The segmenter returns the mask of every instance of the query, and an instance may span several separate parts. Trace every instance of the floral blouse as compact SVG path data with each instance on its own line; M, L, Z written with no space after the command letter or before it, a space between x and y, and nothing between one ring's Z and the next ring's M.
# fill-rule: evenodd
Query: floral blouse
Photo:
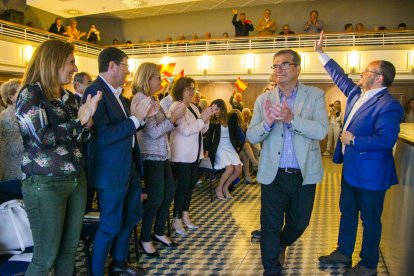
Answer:
M81 172L83 165L80 143L86 142L90 137L89 129L83 128L77 117L78 110L74 94L63 89L60 99L56 99L48 100L42 91L40 83L33 83L23 87L19 94L16 105L16 114L23 140L24 151L22 165L22 170L25 178L32 175L77 175Z

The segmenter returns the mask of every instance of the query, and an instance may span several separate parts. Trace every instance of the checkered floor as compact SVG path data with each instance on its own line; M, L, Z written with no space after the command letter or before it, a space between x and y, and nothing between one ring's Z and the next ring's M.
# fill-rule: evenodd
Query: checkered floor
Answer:
M197 230L188 231L188 235L184 237L177 236L172 230L172 238L181 243L178 248L172 249L156 244L161 256L159 259L151 259L144 255L141 255L138 263L148 269L149 275L261 275L263 271L260 255L260 244L256 241L251 241L251 231L259 229L260 199L260 188L259 184L251 185L239 184L233 193L234 199L224 201L214 200L211 204L208 185L204 183L195 189L190 213L194 222L201 227ZM317 189L314 209L310 225L302 237L293 245L287 249L286 261L282 275L338 275L344 273L344 267L338 266L320 265L317 259L320 255L329 253L336 248L337 236L339 225L339 209L338 205L340 189L341 166L332 164L329 157L323 157L325 173L322 183ZM84 256L80 249L77 258L77 275L85 275ZM353 259L354 264L359 261L359 256L362 230L360 226ZM389 275L381 257L378 269L378 275ZM134 247L131 243L131 259L135 260Z

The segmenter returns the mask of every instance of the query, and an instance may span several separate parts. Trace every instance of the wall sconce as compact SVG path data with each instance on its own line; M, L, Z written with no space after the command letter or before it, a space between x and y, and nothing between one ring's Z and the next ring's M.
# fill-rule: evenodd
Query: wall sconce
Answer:
M247 74L251 74L255 67L255 56L252 54L250 53L245 56L245 69L247 70Z
M167 64L171 63L171 58L167 56L166 56L162 58L160 62L160 64Z
M359 65L359 52L356 50L352 50L349 54L348 61L349 59L350 74L356 74L357 68Z
M206 75L208 70L210 69L210 57L207 55L203 55L200 60L200 68L203 73L204 74Z
M128 59L128 69L132 77L134 75L136 71L138 66L137 65L137 61L138 60L130 58L132 59Z
M27 64L28 64L31 59L33 52L33 47L30 45L26 45L24 48L23 59L26 65Z

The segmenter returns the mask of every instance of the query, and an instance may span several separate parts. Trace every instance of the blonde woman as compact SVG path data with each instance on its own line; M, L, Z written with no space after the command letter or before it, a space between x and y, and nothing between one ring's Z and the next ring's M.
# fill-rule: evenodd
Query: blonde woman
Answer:
M168 138L169 133L174 129L177 122L185 113L187 107L183 104L177 105L168 118L162 107L160 109L157 102L153 101L154 108L159 109L155 115L147 117L146 123L142 131L137 132L137 137L140 148L144 169L144 179L146 187L147 199L143 214L140 244L145 254L150 257L159 257L159 253L154 247L151 238L156 241L167 247L176 247L179 245L165 235L165 225L167 220L169 209L174 197L174 182L172 172L170 159L171 155ZM146 62L141 64L135 74L132 89L134 96L132 102L139 102L146 98L151 97L158 91L162 89L161 85L160 66L154 63ZM151 236L153 223L154 225L154 232Z

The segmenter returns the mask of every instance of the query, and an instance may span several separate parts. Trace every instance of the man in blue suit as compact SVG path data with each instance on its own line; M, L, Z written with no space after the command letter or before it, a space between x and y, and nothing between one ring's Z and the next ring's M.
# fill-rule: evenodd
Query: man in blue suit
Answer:
M110 249L111 249L112 262L109 269L109 275L143 275L144 271L127 263L126 260L129 248L129 242L133 229L141 218L142 208L140 199L141 189L142 163L135 133L145 124L144 120L151 106L151 101L149 97L142 101L132 105L130 110L126 101L121 95L125 78L128 73L128 56L118 48L110 47L103 50L98 57L99 69L99 75L86 90L82 99L85 101L88 95L95 95L98 91L102 91L102 98L93 117L94 124L92 130L94 138L88 146L88 184L97 191L100 211L100 225L95 236L92 254L92 269L93 275L98 276L104 275L104 264Z
M322 31L319 41L315 42L315 48L323 65L335 83L347 98L347 106L344 119L344 125L342 133L336 147L333 159L334 163L343 163L340 202L341 219L338 240L338 247L330 255L318 257L321 263L351 265L358 225L358 213L360 213L363 224L363 232L362 249L360 253L361 261L351 269L347 269L344 275L376 275L379 258L379 247L382 226L381 219L385 194L391 185L398 184L392 149L397 140L399 131L399 125L403 117L403 110L401 106L390 94L388 88L393 82L395 75L395 68L390 62L382 60L372 61L361 74L361 80L356 84L344 73L343 69L322 51L323 35Z

